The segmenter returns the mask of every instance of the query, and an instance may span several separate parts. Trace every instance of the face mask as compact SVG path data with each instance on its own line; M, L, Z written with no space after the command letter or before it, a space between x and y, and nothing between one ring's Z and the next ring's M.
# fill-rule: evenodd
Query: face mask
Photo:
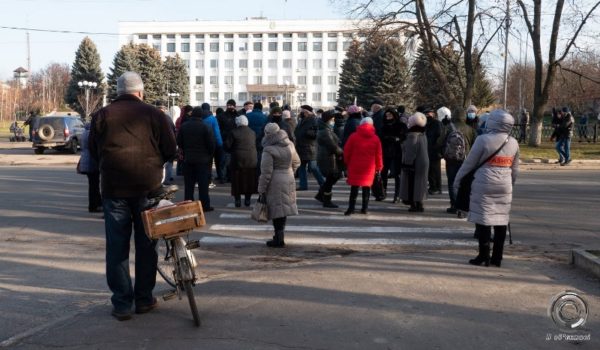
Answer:
M471 120L475 118L475 113L468 113L467 115L467 119Z
M333 127L335 124L335 120L332 120L328 122L328 126L331 127Z

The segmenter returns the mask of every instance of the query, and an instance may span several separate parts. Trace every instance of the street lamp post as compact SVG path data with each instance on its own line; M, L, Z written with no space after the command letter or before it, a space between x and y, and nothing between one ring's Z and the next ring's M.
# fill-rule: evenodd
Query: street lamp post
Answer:
M172 101L171 106L175 106L175 99L181 96L180 95L179 93L168 93L168 97L173 100ZM170 106L167 107L170 108Z
M99 85L95 82L83 81L79 81L78 84L79 88L84 90L85 94L85 117L87 121L89 118L89 98L90 90L95 88Z

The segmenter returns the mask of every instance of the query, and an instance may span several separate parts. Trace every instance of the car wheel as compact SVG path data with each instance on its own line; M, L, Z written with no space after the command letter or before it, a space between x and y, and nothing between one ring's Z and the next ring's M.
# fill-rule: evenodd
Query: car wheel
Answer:
M44 148L42 147L38 147L34 149L34 153L37 154L43 154L44 152Z
M76 139L72 139L70 143L69 142L68 152L72 154L76 154L78 149L78 143Z
M38 130L38 134L39 138L45 141L47 141L53 139L55 133L54 129L51 125L47 124L43 124Z

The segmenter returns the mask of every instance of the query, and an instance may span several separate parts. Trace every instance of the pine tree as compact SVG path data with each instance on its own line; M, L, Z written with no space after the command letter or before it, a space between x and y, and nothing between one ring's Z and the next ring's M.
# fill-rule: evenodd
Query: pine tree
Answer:
M346 53L346 57L342 63L339 84L338 97L337 101L340 106L348 106L353 104L356 97L357 97L360 81L360 77L362 73L361 56L362 58L362 48L361 43L355 40L351 44Z
M163 64L163 70L166 83L167 93L178 93L180 97L176 100L181 104L187 104L189 100L189 77L187 68L184 61L177 55L174 57L167 57Z
M363 56L361 60L362 72L359 78L360 82L357 95L358 104L364 107L369 107L372 102L376 99L380 99L375 89L384 73L384 68L382 55L382 41L379 39L374 38L374 39L363 43Z
M472 100L474 105L478 107L479 109L487 107L493 104L496 100L494 93L491 86L491 82L487 78L487 73L485 68L480 63L476 67L475 74L476 74Z
M139 66L139 72L144 84L144 100L152 103L159 100L164 100L167 94L165 81L163 71L163 65L160 54L158 51L147 45L143 44L137 46L136 54Z
M104 76L100 67L101 61L96 46L89 37L85 37L82 41L76 53L76 57L71 69L71 77L65 98L67 104L83 116L85 115L85 108L80 101L84 101L81 97L84 93L78 85L78 82L83 81L96 82L99 86L94 90L90 91L90 103L89 110L90 114L101 106L102 99L97 97L102 96L105 86L103 82Z
M382 100L386 106L403 104L411 100L410 79L410 69L405 54L405 50L402 44L396 40L386 40L381 45L377 54L379 64L381 64L381 74L375 82L373 88L374 96Z
M113 60L113 67L110 68L110 72L107 74L108 90L108 96L109 100L114 100L117 96L116 88L117 80L124 72L130 71L139 72L139 64L137 54L137 46L131 43L123 46L116 54Z

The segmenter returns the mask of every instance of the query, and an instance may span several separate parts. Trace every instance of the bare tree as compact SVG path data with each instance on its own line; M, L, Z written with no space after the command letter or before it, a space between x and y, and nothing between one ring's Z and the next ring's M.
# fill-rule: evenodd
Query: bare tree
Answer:
M452 1L446 0L439 2L420 0L388 0L384 1L370 0L361 0L356 4L351 0L346 2L355 5L350 7L353 15L371 23L370 31L385 30L402 34L406 40L418 40L430 61L432 72L438 81L440 90L445 94L452 108L461 110L472 103L477 69L488 48L505 24L506 14L499 1L456 0ZM450 79L458 80L463 96L457 96L451 87ZM443 54L449 50L455 51L455 55ZM444 67L449 67L452 71L449 75Z
M522 12L527 29L532 40L535 68L534 96L533 107L533 116L532 120L535 124L530 135L529 146L537 146L541 145L541 134L544 112L548 103L550 92L558 70L573 49L577 47L577 41L585 26L592 17L600 5L600 1L589 2L584 0L578 1L570 1L565 4L565 0L557 0L554 9L549 43L548 58L544 63L542 47L547 39L542 37L542 9L549 7L547 2L545 7L542 0L535 0L529 1L517 0L517 4ZM561 52L558 47L562 45ZM561 37L567 38L561 40Z

